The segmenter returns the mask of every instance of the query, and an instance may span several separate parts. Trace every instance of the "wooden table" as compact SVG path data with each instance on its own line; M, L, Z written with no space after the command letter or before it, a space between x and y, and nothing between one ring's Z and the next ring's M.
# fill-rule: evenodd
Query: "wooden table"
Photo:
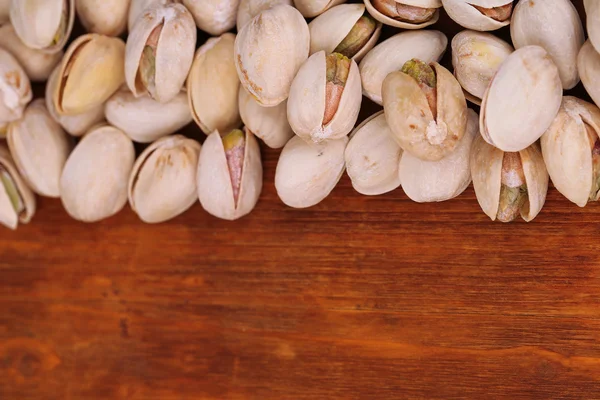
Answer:
M481 211L471 188L455 200L439 204L414 204L400 190L373 199L355 194L346 176L325 202L309 210L289 210L277 199L273 182L278 151L264 151L265 187L258 206L250 216L235 222L223 222L207 215L198 205L171 222L153 226L142 224L129 209L108 220L90 226L69 219L58 200L40 199L38 212L32 223L13 232L0 228L0 400L57 399L445 399L464 398L487 399L598 399L600 390L600 205L594 203L581 210L551 188L544 210L532 223L493 224ZM449 31L459 31L445 19Z

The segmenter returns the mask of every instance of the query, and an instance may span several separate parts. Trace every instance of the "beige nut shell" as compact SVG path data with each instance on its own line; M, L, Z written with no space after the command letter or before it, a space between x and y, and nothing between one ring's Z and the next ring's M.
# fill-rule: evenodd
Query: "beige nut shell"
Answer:
M240 0L237 15L237 30L238 32L249 22L256 16L263 11L273 7L277 5L283 4L293 6L293 0Z
M128 14L128 31L131 32L135 24L140 16L148 9L157 6L163 6L170 3L174 3L174 0L130 0L130 4Z
M335 6L346 2L348 0L294 0L294 4L295 6L305 18L312 18L317 16L321 14L327 10Z
M13 207L9 197L3 185L0 185L0 223L13 230L16 229L19 223L26 224L31 220L35 213L36 209L36 201L35 196L31 190L26 184L19 174L9 151L4 144L0 144L0 167L4 169L11 177L18 191L24 205L24 212L18 216Z
M179 0L191 13L198 28L214 36L220 35L228 31L235 26L238 8L240 0Z
M583 0L587 21L586 19L586 23L589 39L593 45L597 52L600 52L600 3L596 0Z
M491 31L499 29L510 24L510 19L503 21L498 21L483 14L472 5L474 5L485 8L489 8L503 6L513 2L513 0L441 0L443 4L444 9L451 19L460 25L468 29L479 31Z
M0 48L0 122L10 122L18 119L21 117L26 106L31 100L33 95L30 81L25 71L15 58L6 50Z
M376 9L370 0L364 0L367 11L377 20L386 25L404 29L413 30L421 29L437 23L439 19L440 12L439 10L442 6L441 0L408 0L396 1L400 3L412 6L426 8L438 8L430 20L420 23L411 23L398 20L388 17Z
M9 21L9 14L11 2L11 0L0 0L0 24L3 24Z
M595 104L600 104L600 54L595 49L591 41L588 39L581 49L578 56L578 62L577 60L579 74L582 82L587 92L593 100Z
M109 36L118 36L125 32L127 25L128 13L130 4L130 0L76 0L76 9L78 17L82 24L88 32L103 34Z

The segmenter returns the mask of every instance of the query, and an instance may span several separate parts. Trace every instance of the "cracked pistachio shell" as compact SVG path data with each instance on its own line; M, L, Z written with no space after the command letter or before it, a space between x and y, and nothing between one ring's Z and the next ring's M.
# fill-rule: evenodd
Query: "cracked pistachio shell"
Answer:
M22 177L33 191L43 196L56 198L60 196L60 187L59 182L62 171L71 149L71 140L59 124L53 120L45 105L44 99L37 99L27 107L22 118L10 124L8 129L7 140L10 151Z
M589 39L593 45L597 52L600 52L600 3L596 0L583 0L586 16L586 22Z
M400 70L407 61L414 58L419 59L427 63L436 62L441 59L446 49L448 42L447 38L442 32L430 30L403 32L395 35L374 47L362 60L359 65L359 69L362 82L363 94L377 104L382 105L383 103L381 92L383 82L389 73Z
M60 185L61 199L64 207L69 215L74 219L85 222L95 222L109 217L119 212L127 202L127 189L129 177L134 163L135 155L133 143L121 130L108 125L96 127L86 134L75 148L67 160L61 176Z
M566 96L563 100L561 107L553 123L541 138L541 147L547 169L554 184L558 191L571 201L581 207L585 206L590 200L590 195L592 191L593 179L592 146L588 137L586 125L598 134L600 133L600 110L594 105L574 97ZM595 196L592 200L598 200Z
M263 11L273 7L277 5L283 4L293 6L293 0L240 0L239 6L237 14L237 30L238 32L249 22L256 16Z
M9 21L9 13L11 4L11 0L0 0L0 24L3 24Z
M490 33L469 30L465 30L456 35L452 41L452 62L454 69L454 74L465 92L465 97L470 101L477 105L481 105L481 100L491 80L504 60L514 51L513 47L506 42Z
M600 104L600 55L593 46L589 39L583 46L579 52L577 64L582 83L590 96L596 104Z
M199 158L197 174L197 183L199 200L204 210L215 217L227 220L236 220L250 213L256 205L262 190L262 184L263 170L258 142L251 132L244 130L245 139L244 156L241 171L240 183L237 204L235 200L228 163L222 138L217 130L208 136L202 147Z
M124 81L123 69L114 67L123 65L125 45L121 39L95 34L88 34L79 37L69 47L61 64L55 91L53 95L54 107L59 115L75 115L87 112L103 104L113 93L117 91Z
M438 161L454 151L465 132L467 123L467 104L461 86L449 71L437 63L430 64L436 73L437 115L435 119L425 95L414 78L400 71L394 72L388 75L383 84L383 100L386 119L395 139L405 151L421 159L428 161Z
M312 18L317 16L321 14L327 10L335 6L346 2L348 0L294 0L294 4L295 6L305 18Z
M399 174L403 189L409 198L416 202L439 202L449 200L461 194L471 183L470 154L472 144L475 137L479 135L478 116L473 110L469 109L466 133L459 142L455 150L446 157L438 161L424 161L408 153L404 154L400 163Z
M190 69L194 56L197 30L190 12L182 4L167 4L167 5L150 8L143 12L127 39L125 62L125 76L127 84L132 93L137 96L149 93L151 97L164 104L177 96L184 84ZM140 77L143 67L142 58L145 50L152 48L147 43L155 29L161 29L151 63L152 67L148 66L150 70L146 71L149 77L154 82L153 87L147 88Z
M239 94L239 107L241 118L246 128L265 143L268 147L276 149L281 148L291 139L294 134L287 120L287 100L274 107L263 107L244 89L240 87Z
M237 12L240 0L179 0L191 13L198 28L214 36L220 35L232 29L236 25Z
M327 69L325 52L321 51L311 56L302 66L295 77L291 87L287 110L288 120L294 132L306 141L317 143L324 140L338 139L347 135L351 132L357 120L360 109L362 98L359 68L354 61L350 59L350 67L348 76L336 111L330 122L324 125L326 102L326 79Z
M275 174L275 187L279 197L286 206L297 208L306 208L314 206L326 198L336 186L342 176L345 169L345 161L344 154L348 141L347 137L335 140L326 141L318 144L309 144L296 135L286 144L280 155Z
M350 140L345 150L346 171L351 180L353 188L358 192L364 195L380 195L394 190L400 186L399 166L403 151L393 139L382 110L370 117L362 123L352 132Z
M144 11L155 6L163 6L170 3L174 3L174 0L130 0L130 4L128 14L128 21L127 23L128 31L131 32L138 18L142 15Z
M18 119L21 117L26 106L31 100L33 96L29 79L25 71L14 57L7 51L0 48L0 122L10 122Z
M127 89L116 92L106 103L104 110L107 121L124 132L131 140L141 143L150 143L160 138L174 133L189 124L192 120L185 91L181 91L176 97L166 103L160 103L147 96L136 97Z
M485 8L501 7L513 3L513 0L441 0L443 4L444 9L450 18L460 25L468 29L479 31L491 31L499 29L510 24L510 18L503 21L499 21L484 14L474 6Z
M501 181L503 162L505 153L485 142L481 136L477 136L472 146L470 163L474 189L478 201L483 211L494 221L497 217L499 206L502 182ZM520 209L520 215L527 222L533 220L541 210L545 202L549 179L541 152L537 143L518 152L522 163L528 198Z
M201 145L197 142L179 134L159 139L148 147L138 158L135 163L129 180L128 189L129 204L143 222L150 223L160 223L171 219L181 214L191 207L199 199L196 184L196 173Z
M377 20L386 25L404 29L408 29L412 30L421 29L434 24L439 20L439 10L442 6L441 0L396 0L396 3L409 6L422 8L437 9L430 19L426 21L418 23L402 21L402 20L391 18L381 12L376 8L371 0L364 0L368 12Z
M511 37L516 49L529 45L539 45L547 51L558 68L564 90L572 89L580 81L577 66L577 56L585 40L583 26L576 8L570 0L521 0L515 7L512 18L511 27Z
M301 66L307 60L310 45L309 30L305 20L296 8L286 5L279 5L262 12L245 25L237 35L234 48L236 67L242 86L263 106L275 106L287 99L293 79Z
M515 152L525 149L540 138L550 125L557 113L562 100L562 85L557 68L549 55L541 46L527 46L517 50L507 57L492 80L482 100L480 119L480 130L482 135L487 142L504 151Z
M187 93L189 104L194 120L204 133L208 135L215 130L222 132L228 132L240 126L241 122L239 114L238 101L238 95L240 84L236 69L233 50L235 39L235 35L231 33L226 33L217 38L211 38L197 50L187 81Z
M88 32L92 32L109 36L118 36L125 32L127 25L129 6L130 8L130 0L76 0L76 8L77 14L82 24Z
M75 14L75 0L12 0L10 11L10 20L18 36L25 45L34 49L43 50L50 53L54 53L60 51L65 45L71 33L74 24Z
M322 50L328 54L334 52L338 46L347 36L351 31L357 22L365 13L365 6L362 4L343 4L335 7L328 10L309 23L310 38L311 42L310 47L310 55ZM357 63L374 47L381 34L382 23L377 23L376 29L371 35L369 39L357 53L352 57Z
M13 230L17 228L19 223L24 224L29 223L36 211L36 201L35 196L21 177L8 150L5 145L0 145L0 223Z

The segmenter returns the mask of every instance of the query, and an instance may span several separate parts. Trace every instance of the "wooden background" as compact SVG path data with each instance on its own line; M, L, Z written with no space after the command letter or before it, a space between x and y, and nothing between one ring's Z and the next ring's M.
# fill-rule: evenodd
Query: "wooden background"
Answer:
M532 223L493 224L481 211L471 188L455 200L439 204L414 204L400 190L373 199L356 194L345 177L327 200L309 210L289 210L277 198L273 184L278 151L264 151L265 185L258 205L252 215L235 222L223 222L207 215L198 204L177 219L157 226L143 225L128 208L113 218L90 226L69 219L58 200L40 199L38 212L32 223L13 232L0 228L0 399L421 399L533 399L600 399L600 206L594 203L581 210L551 188L543 211ZM460 29L445 18L437 26L450 36Z

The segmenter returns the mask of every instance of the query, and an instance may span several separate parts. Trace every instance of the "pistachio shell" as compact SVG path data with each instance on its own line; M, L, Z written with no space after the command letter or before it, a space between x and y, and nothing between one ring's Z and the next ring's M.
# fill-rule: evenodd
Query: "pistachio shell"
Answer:
M10 11L10 20L19 38L29 47L53 53L60 51L65 45L71 33L74 24L75 14L75 0L12 0Z
M264 141L267 146L275 149L282 148L294 134L287 120L287 100L274 107L261 107L258 103L245 89L240 88L239 95L239 108L242 120L247 129L252 132L255 136Z
M382 110L368 118L353 131L345 152L346 171L352 182L352 186L358 192L365 195L380 195L391 191L399 187L401 182L398 171L401 157L403 152L393 139Z
M412 23L399 20L389 17L378 10L373 4L372 0L364 0L365 5L370 15L371 15L376 19L386 25L404 29L409 29L413 30L417 29L421 29L434 24L439 20L439 10L436 10L431 19L420 23ZM424 8L434 8L438 9L442 7L441 0L396 0L396 2L405 5Z
M127 40L125 62L125 76L128 87L134 95L139 96L148 93L157 101L165 103L177 96L184 84L191 66L194 56L196 40L196 27L189 11L182 4L169 4L148 9L141 15L130 34ZM149 90L144 85L139 77L142 56L152 33L161 27L153 60L153 73L149 74L154 81L154 87Z
M230 30L235 26L236 22L237 12L240 0L179 0L192 14L198 28L215 36L220 35Z
M515 152L525 149L540 138L550 125L557 113L562 100L562 86L557 68L547 52L539 46L526 46L512 53L501 66L492 80L482 100L480 119L480 131L486 141L504 151Z
M466 102L460 85L449 71L437 63L433 63L432 66L436 73L437 79L437 117L434 116L425 95L414 78L400 71L389 74L383 84L383 96L386 119L395 139L405 151L427 161L438 161L452 152L465 133L467 122L467 109Z
M283 4L291 6L293 5L293 0L240 0L239 6L237 14L237 31L239 32L243 27L245 25L252 20L252 19L263 11L273 7L277 5Z
M201 146L198 142L180 135L175 135L159 139L147 148L138 158L135 163L129 179L128 191L129 205L145 223L158 223L166 221L180 215L192 206L197 200L196 173Z
M346 2L348 0L294 0L294 4L295 6L305 18L310 18L315 17L321 14L327 10L335 6Z
M130 3L128 15L128 31L131 32L137 20L146 10L155 6L162 6L173 2L175 0L130 0Z
M393 36L374 47L361 61L359 67L364 95L379 105L383 104L381 90L383 81L389 73L400 70L404 64L412 58L416 58L428 63L440 61L445 51L448 43L447 38L441 31L423 31L403 32Z
M588 40L581 49L578 56L578 69L583 85L590 96L596 104L600 104L600 54L595 49L590 40Z
M59 181L63 168L71 149L71 141L58 123L54 121L46 108L44 99L37 99L28 106L20 120L11 123L8 129L7 140L10 151L21 175L31 189L42 196L53 197L60 197Z
M69 157L64 167L60 182L61 200L68 214L74 219L85 222L95 222L109 217L119 212L127 202L127 191L128 181L134 162L135 154L134 147L130 139L121 131L109 125L94 128L84 136Z
M189 103L193 118L204 133L208 135L215 130L222 132L228 132L240 126L241 122L239 114L238 101L238 95L240 84L236 70L233 50L235 39L235 34L227 33L217 38L211 38L197 50L187 81L187 92Z
M27 186L19 174L11 156L5 145L0 145L0 173L6 173L7 175L0 178L0 223L11 229L16 229L19 223L26 224L31 220L36 210L36 200L34 194ZM14 204L15 199L19 203L22 209L17 211Z
M234 50L237 72L243 87L263 106L275 106L287 99L293 79L301 66L308 57L310 42L308 26L300 13L292 7L287 5L279 5L262 12L245 25L236 37Z
M0 122L10 122L19 119L22 115L25 107L31 100L33 96L29 79L24 70L14 57L7 51L0 48Z
M479 105L481 104L481 100L491 80L504 60L514 51L513 47L509 44L501 39L489 33L466 30L456 35L452 41L452 62L454 69L454 74L464 90L467 99Z
M54 106L59 115L75 115L84 113L101 105L120 87L124 80L123 70L114 66L123 65L125 46L121 39L95 34L88 34L79 37L69 47L61 64L55 91L53 95Z
M475 6L486 8L498 7L506 5L513 2L513 0L441 0L446 13L457 23L465 28L480 31L490 31L499 29L510 24L510 18L504 21L499 21L484 15L481 11L474 7Z
M587 27L589 39L593 45L597 52L600 52L600 3L596 0L583 0L587 21Z
M88 32L98 33L109 36L119 36L126 30L128 14L131 0L76 0L76 9L78 17Z
M404 191L411 200L418 202L439 202L448 200L458 196L468 187L471 182L470 159L471 146L475 137L479 135L478 116L473 110L469 109L466 133L458 143L455 150L446 157L438 161L424 161L408 153L404 154L400 162L399 175Z
M129 90L121 90L114 94L107 102L104 109L106 117L109 123L122 130L131 140L141 143L149 143L176 132L191 122L192 118L188 105L187 96L185 91L180 92L177 96L167 103L160 103L147 96L135 97Z
M327 141L317 144L310 144L295 135L286 145L280 155L275 174L275 186L278 196L287 206L295 208L307 208L318 204L328 196L337 184L342 176L345 169L344 153L349 140L346 136L340 139Z
M9 21L9 14L11 2L11 0L0 0L0 24L3 24Z

